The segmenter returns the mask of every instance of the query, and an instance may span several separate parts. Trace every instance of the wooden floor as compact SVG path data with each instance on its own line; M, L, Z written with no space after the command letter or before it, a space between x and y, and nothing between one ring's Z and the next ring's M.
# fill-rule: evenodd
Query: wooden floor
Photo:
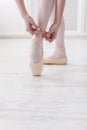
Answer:
M87 130L87 43L86 39L77 40L77 38L75 41L71 40L66 40L66 49L69 62L68 65L64 66L44 66L42 77L32 77L31 72L28 64L29 60L30 44L31 44L29 39L13 39L9 40L5 39L5 40L1 39L3 40L0 40L0 130ZM52 53L54 44L50 44L44 43L44 50L45 56L49 55Z

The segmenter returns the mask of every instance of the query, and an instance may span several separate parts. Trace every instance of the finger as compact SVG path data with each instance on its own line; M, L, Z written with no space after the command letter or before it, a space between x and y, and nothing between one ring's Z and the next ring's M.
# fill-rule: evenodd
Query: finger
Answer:
M40 31L34 31L34 34L36 34L40 33Z
M33 34L39 33L37 32L40 31L32 27L32 25L30 25L30 30L32 31L32 35Z
M50 39L50 34L48 32L44 32L43 35L45 36L43 36L46 40L50 42L51 38Z
M56 35L54 35L50 40L50 42L52 42L56 39Z
M51 34L49 31L46 36L49 38L50 38Z
M57 28L56 25L52 25L49 30L49 33L52 33L57 32Z
M37 34L41 32L41 28L40 27L36 28L34 26L30 24L30 27L33 32L33 34Z
M49 38L49 42L50 42L54 41L55 37L55 36L54 32L53 34L51 34Z
M37 29L38 27L34 21L33 21L32 25L34 29Z
M50 39L50 35L49 34L45 34L45 38L48 42Z
M36 30L33 30L34 34L36 34L36 35L42 32L40 28Z
M33 34L33 33L32 29L28 27L27 29L26 27L26 31L30 33L32 36Z

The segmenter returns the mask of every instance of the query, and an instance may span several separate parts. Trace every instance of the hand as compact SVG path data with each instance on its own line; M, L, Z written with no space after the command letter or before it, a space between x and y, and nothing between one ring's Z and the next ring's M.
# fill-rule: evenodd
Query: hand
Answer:
M28 15L24 17L24 19L26 27L26 31L27 31L32 35L36 34L40 32L40 27L36 25L36 24L31 16Z
M56 38L59 26L59 24L52 24L48 32L46 32L45 37L45 39L49 41L50 42L54 41Z

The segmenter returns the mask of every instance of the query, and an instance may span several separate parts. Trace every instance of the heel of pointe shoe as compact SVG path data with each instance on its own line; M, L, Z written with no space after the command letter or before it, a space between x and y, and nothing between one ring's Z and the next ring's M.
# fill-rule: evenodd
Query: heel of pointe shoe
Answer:
M36 63L30 63L31 73L32 71L33 76L41 76L42 72L43 64L43 60L39 61L41 62L34 64Z

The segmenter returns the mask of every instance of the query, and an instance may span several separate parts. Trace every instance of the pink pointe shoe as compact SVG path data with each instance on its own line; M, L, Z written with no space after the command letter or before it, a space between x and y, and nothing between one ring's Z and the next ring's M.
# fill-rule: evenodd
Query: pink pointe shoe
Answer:
M54 52L52 56L48 57L43 59L43 64L46 65L66 65L68 61L65 50L64 50L60 48Z
M31 51L30 62L29 66L30 64L31 71L34 77L35 76L41 76L43 67L43 46L42 33L38 33L40 34L34 35L32 42Z

